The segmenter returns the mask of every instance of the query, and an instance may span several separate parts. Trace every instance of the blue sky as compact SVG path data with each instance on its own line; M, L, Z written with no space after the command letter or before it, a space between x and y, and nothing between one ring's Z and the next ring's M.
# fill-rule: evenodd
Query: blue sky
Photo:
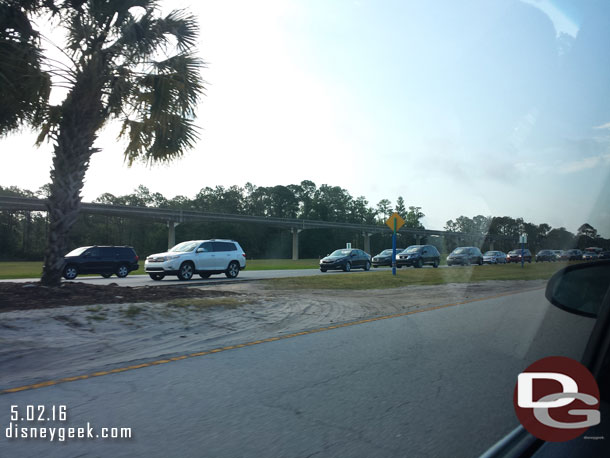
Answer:
M160 2L166 8L187 7L199 16L202 33L199 53L209 63L203 77L210 83L199 111L201 141L184 159L166 167L123 166L116 128L110 125L100 136L99 145L105 151L94 156L83 193L87 201L106 191L124 195L141 183L170 197L179 194L193 196L203 186L244 184L248 181L258 185L290 184L305 180L342 186L354 196L365 195L372 206L385 197L394 202L400 194L408 205L422 206L427 228L442 228L446 220L479 214L517 217L574 231L585 221L610 237L610 52L610 6L604 1L498 0L422 1L186 1ZM33 136L23 133L0 140L0 150L20 150L21 157L11 155L0 172L0 184L36 189L48 180L51 146L33 149Z

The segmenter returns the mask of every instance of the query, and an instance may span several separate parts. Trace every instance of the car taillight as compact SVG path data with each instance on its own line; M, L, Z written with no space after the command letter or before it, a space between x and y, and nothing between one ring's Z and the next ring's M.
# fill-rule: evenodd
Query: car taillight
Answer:
M137 255L135 256L136 262L139 261L139 256Z
M246 258L246 254L244 253L242 253L243 257Z

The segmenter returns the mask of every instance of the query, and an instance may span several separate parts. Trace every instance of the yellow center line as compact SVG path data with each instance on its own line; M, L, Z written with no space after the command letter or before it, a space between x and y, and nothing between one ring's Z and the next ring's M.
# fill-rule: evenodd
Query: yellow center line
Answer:
M241 348L254 345L277 341L340 328L368 323L376 321L402 317L419 313L431 311L487 300L528 292L537 291L545 287L539 287L513 292L502 293L496 295L473 299L399 313L347 322L328 326L311 330L298 332L244 343L231 345L206 351L198 352L150 362L118 368L106 371L100 371L89 374L63 378L12 388L4 389L0 391L0 395L41 388L54 385L108 375L172 362Z

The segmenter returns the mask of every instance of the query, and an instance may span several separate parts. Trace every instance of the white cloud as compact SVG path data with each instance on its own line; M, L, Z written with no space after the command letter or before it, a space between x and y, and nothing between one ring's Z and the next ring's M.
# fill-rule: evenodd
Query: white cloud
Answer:
M596 156L592 156L575 161L565 163L559 167L559 172L563 174L574 173L590 169L597 167L602 167L610 165L610 154L607 153Z

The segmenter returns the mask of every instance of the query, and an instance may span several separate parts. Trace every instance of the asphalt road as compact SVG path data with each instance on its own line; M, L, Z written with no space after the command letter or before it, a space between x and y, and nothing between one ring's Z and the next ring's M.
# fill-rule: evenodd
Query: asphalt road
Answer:
M216 274L207 279L201 279L197 274L189 281L181 281L175 276L170 276L166 277L161 281L154 281L147 275L131 275L122 279L115 276L106 279L100 276L89 276L77 277L74 281L101 285L113 283L123 286L154 286L174 284L194 285L226 283L231 282L254 280L320 275L351 275L360 274L365 271L360 269L349 272L344 272L339 270L323 273L318 269L271 270L265 270L251 271L246 269L240 272L239 276L235 279L229 279L223 274ZM39 278L23 279L0 280L0 281L15 282L38 281ZM383 267L375 269L371 268L371 271L390 271L391 268ZM425 268L433 268L426 266Z
M547 304L542 289L404 316L333 329L113 374L0 396L0 457L81 457L334 457L477 456L518 424L512 408L512 395L518 373L532 362L546 355L564 355L579 359L594 320L571 315ZM12 404L25 417L28 405L45 405L47 414L52 406L67 405L67 422L20 422L20 426L83 426L90 422L96 435L102 427L132 427L132 439L68 439L63 444L42 439L5 439Z

